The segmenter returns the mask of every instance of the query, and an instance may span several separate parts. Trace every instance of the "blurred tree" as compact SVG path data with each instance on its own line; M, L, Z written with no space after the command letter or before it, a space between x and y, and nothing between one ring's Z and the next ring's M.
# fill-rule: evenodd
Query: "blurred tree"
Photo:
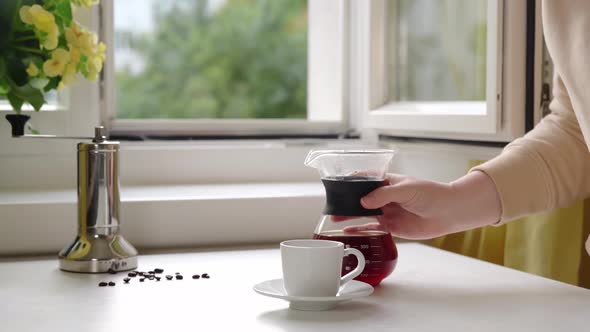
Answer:
M137 73L127 67L118 70L116 74L117 96L117 117L122 118L305 118L307 99L307 0L223 0L219 8L214 8L213 4L219 5L220 1L198 0L176 0L171 4L154 2L155 30L151 35L139 35L129 31L117 31L117 35L134 51L139 53L145 62L145 67Z

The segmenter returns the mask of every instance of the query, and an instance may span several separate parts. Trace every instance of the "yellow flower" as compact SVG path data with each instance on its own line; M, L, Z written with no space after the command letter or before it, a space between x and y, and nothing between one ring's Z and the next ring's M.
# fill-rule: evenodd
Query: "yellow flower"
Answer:
M98 45L97 50L97 56L103 61L105 61L106 57L105 55L106 49L106 45L102 42L101 41Z
M69 52L61 48L52 51L52 58L46 61L43 65L43 70L48 77L54 77L63 74L66 64L70 61L70 56Z
M70 61L77 64L80 60L80 55L81 57L80 51L79 49L71 45L70 46Z
M52 50L56 48L58 44L58 38L59 34L58 32L57 25L54 31L53 29L49 34L48 34L46 38L43 42L43 47L47 49L48 50Z
M101 58L97 56L98 57L89 58L86 65L87 73L89 73L85 76L90 80L94 81L98 78L98 73L102 70L103 64Z
M82 34L82 32L79 26L73 21L72 21L70 25L70 27L65 28L65 35L67 43L75 47L79 47L80 45L79 39Z
M96 51L98 38L97 39L97 35L93 32L86 31L80 36L79 40L80 50L82 54L88 56L88 57L93 56Z
M62 77L62 79L60 83L63 83L63 85L69 85L75 82L76 80L76 74L77 72L76 68L76 64L72 62L70 62L65 68Z
M57 31L57 26L55 23L55 18L53 14L47 11L39 5L34 5L29 9L29 13L31 16L33 25L39 30L43 32L50 33Z
M33 23L33 17L31 13L30 12L31 6L28 6L24 5L26 6L22 6L19 11L19 15L21 19L21 21L25 23L25 24L32 25Z
M34 77L38 75L39 74L39 70L37 66L32 62L31 62L27 68L26 71L29 76Z
M103 66L103 62L100 57L96 56L98 57L90 58L88 60L88 68L92 68L93 71L99 72L102 70Z

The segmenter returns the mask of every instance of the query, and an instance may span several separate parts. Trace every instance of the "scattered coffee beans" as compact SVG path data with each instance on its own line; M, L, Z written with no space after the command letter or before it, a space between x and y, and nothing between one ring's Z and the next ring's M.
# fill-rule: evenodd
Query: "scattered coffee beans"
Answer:
M139 277L139 282L144 282L147 280L154 281L159 281L165 276L157 276L158 274L162 274L165 270L161 268L156 268L148 272L136 270L127 273L127 277L123 278L123 282L126 284L130 284L131 278ZM184 279L183 275L179 272L175 272L175 275L165 275L166 280L174 280L172 279L180 280ZM202 274L196 274L192 275L192 279L198 280L202 278L207 279L211 278L207 272ZM114 281L105 282L99 282L98 286L101 287L111 286L112 287L117 285ZM117 274L118 271L116 271L112 268L108 270L108 273L113 274Z

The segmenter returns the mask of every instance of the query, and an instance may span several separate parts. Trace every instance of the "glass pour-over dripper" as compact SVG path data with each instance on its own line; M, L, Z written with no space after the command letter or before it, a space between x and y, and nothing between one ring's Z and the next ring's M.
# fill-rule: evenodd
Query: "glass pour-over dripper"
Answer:
M391 235L383 228L377 225L375 217L382 214L381 209L365 209L360 202L361 198L372 191L385 184L385 175L395 152L391 150L317 150L309 152L304 165L318 169L326 192L326 203L322 217L314 232L314 238L338 241L344 243L346 247L352 247L361 251L365 257L366 263L363 272L355 279L376 286L386 277L392 273L397 261L397 250ZM357 259L352 256L346 256L343 261L342 274L346 274L357 266ZM353 231L353 226L365 225L370 223L376 224L371 230Z

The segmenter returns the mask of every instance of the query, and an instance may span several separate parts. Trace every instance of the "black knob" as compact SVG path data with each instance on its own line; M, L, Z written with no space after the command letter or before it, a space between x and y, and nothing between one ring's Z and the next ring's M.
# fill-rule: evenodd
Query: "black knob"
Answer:
M8 121L11 125L12 129L12 135L13 137L24 136L25 126L27 122L30 118L30 116L21 114L9 114L5 116Z

